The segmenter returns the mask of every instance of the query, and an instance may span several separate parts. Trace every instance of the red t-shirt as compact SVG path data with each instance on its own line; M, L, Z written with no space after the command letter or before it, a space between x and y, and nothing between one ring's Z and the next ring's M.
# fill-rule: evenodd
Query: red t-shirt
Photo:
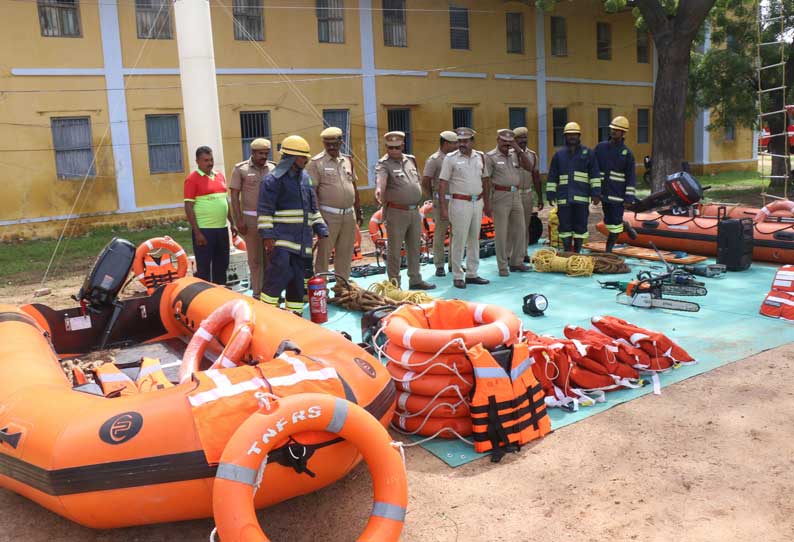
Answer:
M212 178L197 169L187 177L184 184L184 200L194 202L194 210L199 228L221 228L226 227L228 211L227 190L226 181L222 173L213 170Z

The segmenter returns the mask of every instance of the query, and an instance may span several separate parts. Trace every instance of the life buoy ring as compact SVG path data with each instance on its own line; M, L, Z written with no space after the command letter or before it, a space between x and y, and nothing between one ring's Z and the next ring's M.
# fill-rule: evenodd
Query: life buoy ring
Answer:
M753 219L753 223L756 224L763 222L776 211L787 211L794 218L794 201L784 200L777 200L760 209Z
M403 392L398 395L397 402L397 409L401 415L409 417L426 415L438 418L451 418L470 417L470 412L469 406L463 397L446 397L441 395L431 396L427 396Z
M186 276L188 268L188 260L186 252L178 243L168 236L149 239L140 244L136 250L132 269L136 279L146 286L148 294L152 294L158 286ZM159 250L167 251L177 259L177 268L175 272L158 273L156 265L147 265L147 256L152 264L153 262L149 254Z
M468 377L449 371L446 375L442 374L416 373L393 363L388 363L387 368L399 390L413 394L428 396L455 397L459 394L467 394L471 391L473 384L471 375Z
M385 227L385 221L383 217L383 206L373 213L370 219L368 229L373 244L377 247L385 247L387 237Z
M270 409L264 409L251 415L235 432L222 454L213 487L213 511L218 534L223 542L269 542L258 522L253 505L253 496L258 488L268 454L275 446L294 434L312 431L322 431L336 434L356 447L364 458L372 477L374 501L368 522L358 541L398 542L402 530L407 503L407 482L405 470L399 451L391 446L391 438L384 427L361 407L340 398L325 394L305 393L278 399Z
M388 341L381 349L383 355L392 363L399 365L408 370L416 372L423 372L427 370L428 374L449 374L449 369L453 369L462 374L471 374L473 370L472 364L465 354L461 352L435 354L406 349Z
M385 318L384 332L390 341L406 349L427 352L460 352L463 344L468 349L480 343L489 350L503 344L510 345L517 341L522 322L510 310L496 305L472 303L460 300L438 300L433 303L418 305L403 305Z
M252 338L254 324L253 319L253 311L249 303L240 299L228 301L214 310L200 325L194 334L185 351L179 373L179 382L183 383L189 380L194 372L198 371L206 349L209 344L227 324L234 323L232 334L221 354L212 365L212 369L223 367L233 367L239 364L249 348Z
M241 251L247 251L247 246L245 241L241 235L235 233L232 237L232 245L236 248Z
M455 438L458 436L451 432L456 432L459 436L464 437L472 435L472 423L470 417L451 418L429 417L407 417L394 413L392 421L392 425L397 429L407 433L425 436L431 436L435 435L440 438Z

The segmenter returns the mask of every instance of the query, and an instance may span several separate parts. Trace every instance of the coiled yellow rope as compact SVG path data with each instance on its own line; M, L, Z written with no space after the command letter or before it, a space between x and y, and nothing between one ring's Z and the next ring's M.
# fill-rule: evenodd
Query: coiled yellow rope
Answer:
M592 276L594 269L594 263L591 257L577 254L569 257L562 257L557 255L556 249L550 248L536 250L532 257L532 262L536 271L541 272L552 272L565 273L569 276Z
M417 304L431 302L435 299L423 292L407 290L401 290L396 281L384 280L384 281L372 284L367 290L384 297L396 303L412 303Z

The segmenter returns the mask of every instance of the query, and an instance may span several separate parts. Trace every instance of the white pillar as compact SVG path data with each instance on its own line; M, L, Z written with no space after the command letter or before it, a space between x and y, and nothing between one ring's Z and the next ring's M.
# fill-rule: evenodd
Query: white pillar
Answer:
M379 142L376 76L373 35L372 0L360 0L359 7L361 54L362 86L365 130L365 142L368 170L367 174L368 180L368 187L374 188L375 184L374 168L378 161Z
M546 174L549 161L548 156L547 101L546 90L546 74L545 31L545 11L538 6L535 11L535 18L536 26L535 30L536 50L536 84L537 102L536 106L537 114L538 146L537 150L539 163L539 171Z
M215 63L209 0L175 0L174 6L185 128L189 159L193 162L195 150L200 146L208 146L212 149L215 162L214 168L225 173Z

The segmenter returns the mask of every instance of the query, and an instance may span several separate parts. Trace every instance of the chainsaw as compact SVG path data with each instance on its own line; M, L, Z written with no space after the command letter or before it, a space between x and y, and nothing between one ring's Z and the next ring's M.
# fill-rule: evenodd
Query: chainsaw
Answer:
M702 296L707 294L706 288L700 283L689 278L687 282L681 283L687 279L680 275L676 276L672 273L656 276L650 276L650 273L640 273L637 279L630 282L600 282L602 288L620 290L615 300L621 304L643 308L660 308L690 312L697 312L701 309L697 303L681 300L664 298L663 294L685 296Z
M623 294L618 294L616 300L618 303L635 307L644 308L658 308L683 311L688 312L698 312L700 309L700 305L693 302L675 299L663 298L661 296L655 297L655 294L651 292L638 292L631 296Z

